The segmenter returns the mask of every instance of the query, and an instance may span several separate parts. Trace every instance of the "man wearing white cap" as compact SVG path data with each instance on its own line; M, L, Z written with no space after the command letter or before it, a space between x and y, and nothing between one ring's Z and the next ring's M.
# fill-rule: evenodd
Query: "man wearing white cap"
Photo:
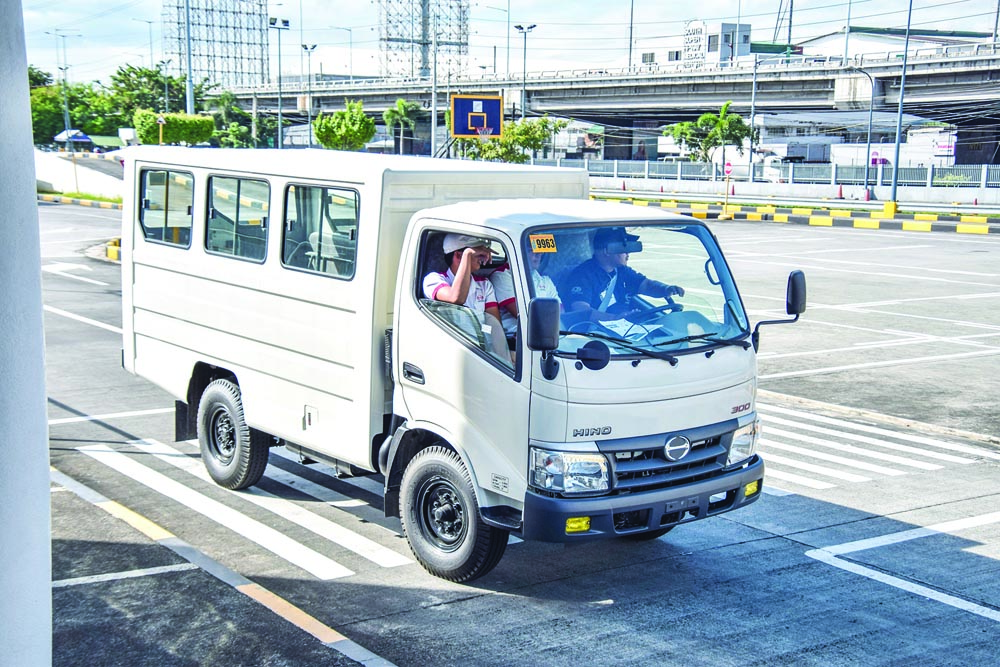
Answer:
M454 304L463 305L474 311L484 323L489 320L483 317L484 313L492 316L499 323L501 317L493 287L489 280L476 276L475 272L491 258L490 241L481 238L453 233L448 233L443 240L443 250L449 267L446 273L432 272L425 276L423 282L423 291L427 298Z

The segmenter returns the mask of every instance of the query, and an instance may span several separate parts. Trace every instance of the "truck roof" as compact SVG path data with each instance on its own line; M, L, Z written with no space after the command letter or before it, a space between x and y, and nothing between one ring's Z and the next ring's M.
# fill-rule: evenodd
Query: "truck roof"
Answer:
M320 175L348 181L369 182L387 172L407 172L425 174L440 173L512 173L517 172L579 174L582 170L574 169L426 157L386 155L318 149L253 149L197 148L166 146L138 146L124 149L120 154L127 159L150 161L158 163L303 178L312 178Z
M481 226L504 230L515 237L526 228L550 225L594 224L608 222L627 223L669 222L673 221L691 224L703 224L693 218L657 208L625 205L607 201L535 198L464 201L434 208L425 217L461 221Z

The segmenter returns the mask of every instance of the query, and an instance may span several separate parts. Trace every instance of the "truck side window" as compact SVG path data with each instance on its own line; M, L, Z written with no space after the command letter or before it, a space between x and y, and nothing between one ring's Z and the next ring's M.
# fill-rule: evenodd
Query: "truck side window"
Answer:
M428 274L438 273L446 280L450 278L448 261L442 250L443 232L428 232L423 235L419 257L417 298L423 310L444 328L479 351L494 363L512 372L514 364L501 321L484 311L482 300L476 297L476 282L481 292L494 294L492 285L488 279L488 274L506 261L506 254L499 241L491 240L492 257L489 263L477 272L466 304L454 304L434 299L425 290Z
M143 170L140 177L139 212L138 218L145 240L163 243L186 248L190 246L192 221L194 179L191 173L168 170Z
M212 177L208 179L209 202L205 243L206 251L263 262L266 254L267 226L270 188L267 181L225 177Z
M319 186L299 185L290 185L286 188L282 262L286 267L316 272L344 279L354 278L358 230L358 193L352 190Z

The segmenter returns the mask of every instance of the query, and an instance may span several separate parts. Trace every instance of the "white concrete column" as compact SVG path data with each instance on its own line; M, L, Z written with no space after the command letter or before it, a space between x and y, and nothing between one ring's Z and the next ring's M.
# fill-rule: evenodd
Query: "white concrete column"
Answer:
M48 452L39 238L29 96L21 0L0 0L0 63L0 143L0 210L3 214L3 242L0 249L0 373L5 388L0 393L0 449L4 458L0 467L0 661L5 664L38 667L51 665L52 649L50 519Z

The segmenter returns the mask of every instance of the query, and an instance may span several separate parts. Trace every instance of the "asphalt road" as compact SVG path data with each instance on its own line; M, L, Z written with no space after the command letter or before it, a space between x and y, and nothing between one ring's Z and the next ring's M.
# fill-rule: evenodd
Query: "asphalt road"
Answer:
M952 235L790 227L765 223L714 223L754 320L781 316L787 272L802 268L809 280L809 309L798 324L762 328L759 409L764 419L768 494L749 508L686 526L650 543L609 542L573 548L513 541L496 571L471 585L454 585L429 576L413 561L395 520L383 519L377 479L337 479L323 466L303 466L273 450L266 478L255 493L230 493L200 478L195 444L173 442L172 398L120 369L119 267L82 256L82 250L118 229L115 212L42 205L41 218L51 457L53 467L54 657L55 665L322 665L351 663L413 665L994 665L1000 627L1000 423L991 404L1000 377L1000 240Z

